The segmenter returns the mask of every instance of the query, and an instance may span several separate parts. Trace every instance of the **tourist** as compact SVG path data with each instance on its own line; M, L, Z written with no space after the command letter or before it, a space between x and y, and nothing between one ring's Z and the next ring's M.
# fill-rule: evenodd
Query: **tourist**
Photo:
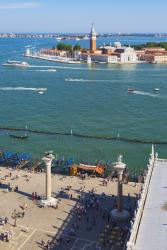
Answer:
M108 224L110 221L110 214L108 214L107 218Z
M74 228L71 228L70 230L70 234L71 236L75 236L75 232Z
M24 204L24 209L27 210L28 206L27 207L27 203Z
M22 218L24 218L25 214L25 213L24 209L22 213Z
M51 245L51 243L49 239L47 242L47 249L50 249Z
M32 194L32 200L36 199L35 198L34 191Z
M6 225L8 222L8 218L6 216L4 220L5 222Z
M40 245L45 246L45 242L42 238L41 243L42 244Z

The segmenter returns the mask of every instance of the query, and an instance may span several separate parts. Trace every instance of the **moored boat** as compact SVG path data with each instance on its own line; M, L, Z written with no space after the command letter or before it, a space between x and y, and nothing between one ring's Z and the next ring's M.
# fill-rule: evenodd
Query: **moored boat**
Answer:
M20 135L9 134L10 137L17 139L27 139L28 137L28 135L24 134L26 135L22 135L18 136Z
M26 139L30 136L27 135L27 126L26 124L25 133L21 135L19 134L10 134L8 135L12 138L19 139Z

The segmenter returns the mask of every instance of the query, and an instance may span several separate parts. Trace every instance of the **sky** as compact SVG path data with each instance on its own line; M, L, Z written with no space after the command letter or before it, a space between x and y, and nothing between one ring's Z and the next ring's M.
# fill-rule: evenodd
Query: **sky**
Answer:
M160 33L167 32L167 0L0 0L0 32L34 32L79 33L88 33L93 22L95 23L97 33L106 32L112 33L116 32L125 33L130 33L155 32Z

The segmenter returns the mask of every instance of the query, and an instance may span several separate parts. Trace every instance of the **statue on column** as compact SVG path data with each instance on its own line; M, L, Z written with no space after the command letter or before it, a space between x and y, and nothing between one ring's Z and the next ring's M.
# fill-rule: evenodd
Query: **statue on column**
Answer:
M118 163L122 163L123 159L123 157L124 156L120 155L118 157Z

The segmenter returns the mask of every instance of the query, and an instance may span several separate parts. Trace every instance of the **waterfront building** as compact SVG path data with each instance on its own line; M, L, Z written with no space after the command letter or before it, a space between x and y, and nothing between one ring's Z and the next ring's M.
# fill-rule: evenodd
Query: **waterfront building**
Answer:
M164 48L156 47L158 48L154 47L156 48L143 48L142 50L136 51L137 57L138 55L139 60L151 63L167 63L167 53L165 49Z
M121 63L125 63L132 62L132 63L137 61L137 58L135 50L129 46L130 47L124 47L120 49L116 49L115 52L119 51L120 50L121 50L120 53L121 54L117 57L119 58Z
M97 48L96 43L96 37L95 26L93 23L90 35L90 49L82 51L81 52L81 60L86 61L86 62L89 61L88 58L91 58L91 61L97 63L136 63L138 60L135 50L129 46L129 47L124 46L123 48L121 44L119 41L117 41L115 42L113 47L110 43L110 45L104 45Z
M159 250L165 250L167 245L167 236L166 238L167 232L166 226L167 216L167 193L166 189L167 177L167 160L159 158L157 153L154 153L154 146L152 146L152 152L150 156L147 172L145 179L137 205L137 209L135 213L134 222L132 220L131 234L128 242L127 243L127 250L154 250L152 249Z
M127 47L122 47L121 43L119 43L119 47L118 48L117 44L116 42L115 46L105 46L101 47L97 50L93 52L93 53L88 50L83 52L81 52L81 59L85 61L87 61L87 57L91 57L92 62L101 63L123 63L136 63L138 60L138 58L134 49L135 48Z

